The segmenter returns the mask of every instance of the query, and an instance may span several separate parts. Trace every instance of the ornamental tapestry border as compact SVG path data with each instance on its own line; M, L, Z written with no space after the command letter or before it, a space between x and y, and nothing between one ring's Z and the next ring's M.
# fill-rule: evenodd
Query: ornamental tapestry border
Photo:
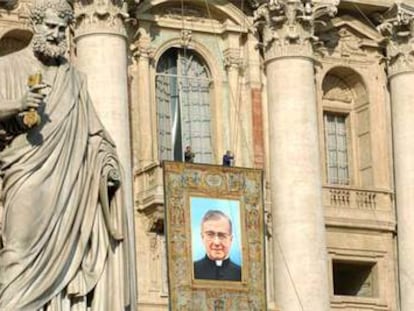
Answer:
M263 188L262 184L263 176L262 170L165 161L163 165L164 177L165 209L170 306L170 310L179 311L217 311L261 311L266 310L265 277L265 268Z

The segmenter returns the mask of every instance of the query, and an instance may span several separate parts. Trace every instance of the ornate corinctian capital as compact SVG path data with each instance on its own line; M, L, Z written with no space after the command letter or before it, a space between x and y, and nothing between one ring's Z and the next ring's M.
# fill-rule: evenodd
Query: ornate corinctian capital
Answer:
M91 2L84 0L75 2L75 11L76 23L75 28L77 37L87 34L98 33L109 33L121 35L127 37L125 22L131 20L127 12L127 3L122 0L110 1L112 0L98 0Z
M223 55L224 53L224 65L227 71L232 69L236 70L240 70L242 68L243 64L243 60L240 54L240 49L236 48L229 48L225 50L224 49Z
M151 38L147 31L145 29L141 28L138 31L138 39L135 44L131 44L130 47L131 52L134 61L138 61L141 58L145 58L151 60L154 56L155 49L151 46Z
M386 51L387 55L388 72L389 76L404 72L414 71L414 7L401 3L394 3L394 5L385 13L380 18L381 24L377 28L386 38L387 46Z
M300 56L311 57L313 53L313 44L319 41L315 34L315 24L319 22L323 23L322 18L328 16L335 16L337 9L338 0L326 0L322 1L302 0L271 0L267 1L256 1L257 7L254 13L254 28L262 35L262 43L265 55L268 60L276 57L289 56Z

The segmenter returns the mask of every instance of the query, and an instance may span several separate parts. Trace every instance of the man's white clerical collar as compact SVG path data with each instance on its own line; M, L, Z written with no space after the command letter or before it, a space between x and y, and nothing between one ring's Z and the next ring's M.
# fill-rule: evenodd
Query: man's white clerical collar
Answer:
M223 263L223 260L217 260L215 261L216 265L216 266L221 267Z

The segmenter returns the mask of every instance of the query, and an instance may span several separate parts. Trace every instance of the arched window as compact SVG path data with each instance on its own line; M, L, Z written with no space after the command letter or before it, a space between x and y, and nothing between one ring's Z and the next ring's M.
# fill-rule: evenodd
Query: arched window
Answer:
M171 48L162 55L157 65L156 82L156 91L159 155L161 160L171 160L182 161L185 147L190 145L195 155L195 162L204 163L212 163L211 115L210 108L210 89L211 81L209 72L207 67L200 57L193 51L175 48Z
M326 180L328 184L370 186L373 182L373 168L371 152L370 107L366 90L361 78L357 73L348 68L339 67L331 70L325 77L322 84L323 96L322 100L326 172Z

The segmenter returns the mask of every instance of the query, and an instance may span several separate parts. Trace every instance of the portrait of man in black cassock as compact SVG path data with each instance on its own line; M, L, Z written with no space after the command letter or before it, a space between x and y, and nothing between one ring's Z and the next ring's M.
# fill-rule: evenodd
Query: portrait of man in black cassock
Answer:
M204 215L201 221L200 232L202 241L205 251L205 256L198 260L194 261L194 278L197 280L214 280L237 281L241 281L241 266L232 261L230 257L230 252L233 240L233 225L230 217L220 210L208 210Z

